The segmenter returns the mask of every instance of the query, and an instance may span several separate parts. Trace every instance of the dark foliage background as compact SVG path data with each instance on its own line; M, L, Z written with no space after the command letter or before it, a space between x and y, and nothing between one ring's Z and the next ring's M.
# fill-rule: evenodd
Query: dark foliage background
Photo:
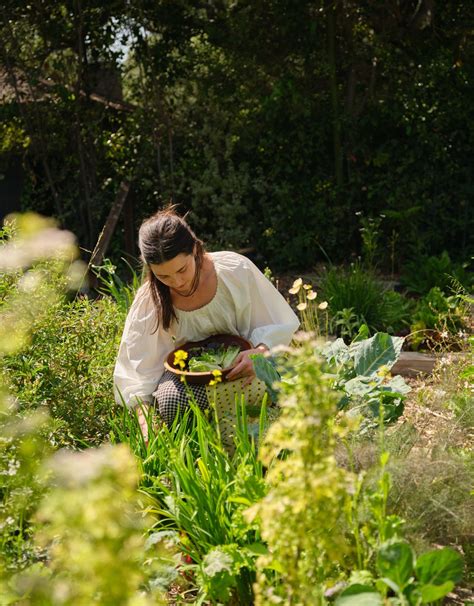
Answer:
M75 0L69 2L5 0L1 17L0 92L0 162L2 206L6 210L14 190L23 208L57 216L62 224L75 232L85 250L92 250L123 179L132 180L132 196L113 239L111 254L120 255L125 246L124 225L138 222L168 200L180 202L197 231L214 248L255 248L261 260L276 269L307 268L326 256L336 263L360 254L361 244L357 211L373 218L383 213L381 262L388 266L395 255L398 266L415 255L448 252L453 259L465 260L473 253L474 214L472 202L474 187L472 166L473 132L474 33L471 2L347 0L198 0L115 1Z

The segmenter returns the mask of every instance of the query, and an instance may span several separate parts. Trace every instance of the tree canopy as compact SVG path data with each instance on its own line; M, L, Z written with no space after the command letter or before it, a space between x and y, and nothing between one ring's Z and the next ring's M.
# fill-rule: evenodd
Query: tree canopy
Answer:
M78 235L82 247L92 250L123 179L132 182L134 218L129 212L127 221L137 221L170 200L181 203L199 234L212 246L239 249L254 245L262 259L278 268L309 266L324 255L337 262L359 252L360 245L356 212L372 217L384 215L381 227L400 260L416 253L438 253L445 249L456 258L472 255L473 213L471 201L474 191L471 156L473 145L473 27L470 2L346 0L200 0L113 1L73 0L68 2L5 0L1 17L0 92L1 135L0 171L8 181L19 163L25 172L21 206L54 215ZM117 251L125 246L119 232L114 242Z

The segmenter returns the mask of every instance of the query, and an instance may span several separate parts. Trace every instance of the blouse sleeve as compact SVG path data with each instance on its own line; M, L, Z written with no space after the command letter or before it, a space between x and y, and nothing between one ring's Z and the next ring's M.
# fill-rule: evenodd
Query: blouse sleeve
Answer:
M240 282L239 287L235 289L236 295L236 308L238 329L240 334L252 342L254 346L263 343L270 349L278 345L289 345L293 336L300 324L298 318L282 295L255 265L248 259L240 256L241 262L234 274L234 285Z
M155 389L159 380L164 372L164 362L167 355L173 348L173 342L171 336L160 326L157 331L153 332L156 326L156 314L151 297L147 295L147 286L145 285L138 291L127 316L114 371L114 393L117 403L124 404L130 408L136 405L141 401L152 402Z

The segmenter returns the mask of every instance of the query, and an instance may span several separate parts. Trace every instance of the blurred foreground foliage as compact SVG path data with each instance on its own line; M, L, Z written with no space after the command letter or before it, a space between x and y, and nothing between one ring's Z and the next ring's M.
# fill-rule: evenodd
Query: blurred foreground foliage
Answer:
M144 591L153 567L153 559L147 551L144 533L150 522L143 515L137 490L138 472L135 458L125 446L104 446L79 453L61 451L51 457L51 446L56 447L57 424L50 418L41 402L29 402L30 406L22 406L2 388L0 395L0 528L1 559L0 564L0 600L2 604L25 604L47 606L88 604L142 606L161 603L161 593L149 587ZM35 330L45 321L52 322L51 311L57 312L73 276L81 275L81 266L73 267L77 252L72 234L58 230L52 222L33 215L13 218L0 234L0 266L6 281L2 283L0 353L2 363L34 345ZM77 400L62 414L71 413L74 404L83 421L88 417ZM73 423L67 430L80 430ZM160 546L154 546L155 556Z

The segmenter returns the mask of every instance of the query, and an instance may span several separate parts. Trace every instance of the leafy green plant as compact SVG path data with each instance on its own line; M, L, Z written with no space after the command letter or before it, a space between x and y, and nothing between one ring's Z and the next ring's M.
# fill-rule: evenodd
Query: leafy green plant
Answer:
M389 603L399 606L420 606L424 604L435 604L449 593L462 578L463 568L463 560L457 552L449 548L428 551L415 558L415 554L408 543L396 539L382 544L377 552L376 565L378 576L374 578L366 577L372 584L350 584L341 594L335 602L336 606L382 606L387 603L386 598L388 593L395 594L395 598L391 597Z
M29 604L41 606L89 603L94 604L127 605L133 603L148 605L161 603L160 593L149 589L146 594L142 590L148 576L152 576L153 566L144 566L146 558L153 560L157 550L147 551L143 533L148 523L140 511L136 486L138 478L136 462L127 447L107 445L95 450L91 449L81 453L59 452L48 461L51 485L40 505L36 517L37 530L34 541L48 552L48 567L36 565L17 574L9 583L19 599L27 598Z
M433 287L418 303L412 317L411 330L409 341L413 348L417 349L423 346L432 349L439 347L447 347L457 343L456 334L465 328L468 312L463 299L460 295L452 295L446 296L439 287Z
M385 217L385 215L380 215L376 217L372 216L364 216L362 212L360 211L355 214L359 216L360 226L359 231L362 241L362 252L364 264L368 269L372 270L375 268L376 264L375 260L379 249L381 232L380 227L382 221Z
M267 474L269 491L258 503L249 509L247 516L252 521L258 520L263 538L268 544L268 552L262 555L257 562L258 571L256 604L289 603L315 606L324 603L324 589L333 584L350 560L351 548L346 536L345 512L349 506L353 477L351 473L337 466L333 456L336 437L345 435L348 429L343 421L336 427L334 419L336 413L337 397L332 387L331 381L314 355L314 344L310 341L303 341L297 350L290 352L289 368L299 368L296 376L290 372L289 381L281 380L279 400L281 415L269 429L261 449L262 462L271 466ZM283 379L287 378L285 369L281 369Z
M194 575L202 599L212 599L226 602L237 595L241 603L251 603L252 585L255 578L255 558L265 549L261 542L258 525L245 520L243 512L266 493L263 464L258 460L255 442L248 431L247 416L243 402L238 404L234 454L229 455L220 441L217 424L206 418L191 400L191 409L169 429L165 426L155 427L152 415L148 416L150 433L148 447L144 443L135 413L124 409L114 422L113 438L130 444L132 449L140 458L142 470L142 491L154 500L149 510L158 517L157 530L177 531L179 535L177 546L190 560L185 570ZM261 412L260 433L264 433L266 414L264 405Z
M384 294L384 331L390 334L404 334L408 332L415 304L413 300L394 290L387 290Z
M473 285L472 272L469 271L469 263L454 263L451 259L447 251L443 251L440 256L432 256L422 255L405 264L400 279L403 286L410 292L420 295L427 295L433 288L437 288L446 295L453 293L453 281L458 283L464 288L469 290Z
M354 313L354 308L345 308L336 312L330 322L331 332L338 335L343 339L352 340L353 338L358 332L361 326L365 323L364 318Z
M32 537L34 528L32 518L45 492L44 477L41 465L51 449L46 437L53 425L43 412L36 412L26 417L19 414L12 404L8 405L4 394L0 394L0 551L2 555L2 562L0 566L0 574L20 569L41 556L41 551L34 543Z
M322 352L325 357L335 368L335 389L345 392L338 405L340 409L348 409L351 414L362 414L363 418L361 429L365 430L377 426L380 412L382 409L384 421L389 422L398 418L402 413L406 394L411 390L401 376L391 377L390 370L399 357L404 340L402 337L393 337L385 333L376 333L372 338L357 339L347 346L341 338L326 345Z
M99 281L98 291L103 295L110 297L115 301L122 314L126 313L130 307L136 292L140 286L141 282L140 276L130 264L124 260L132 279L130 283L125 283L120 277L117 272L117 268L110 259L105 259L101 266L93 266L93 270Z
M20 356L31 340L31 331L35 320L41 320L47 315L49 306L55 304L61 298L67 280L57 278L68 270L75 256L75 250L72 235L58 230L52 221L30 214L13 218L11 223L4 227L0 235L0 366L4 366L10 356ZM40 409L29 415L24 415L15 401L7 391L4 378L0 375L0 545L3 557L0 566L0 577L26 565L38 556L38 551L32 541L32 517L44 492L44 484L40 467L50 448L49 435L56 427Z
M112 389L112 374L123 318L117 305L111 298L105 297L97 301L78 299L69 303L64 300L48 305L41 317L31 324L33 332L30 343L19 352L0 359L0 366L10 390L18 400L21 410L48 409L52 416L62 422L52 440L62 445L71 444L81 446L85 443L98 444L103 441L108 432L108 415L113 402Z
M328 301L331 326L338 336L345 336L349 341L356 335L359 327L363 324L367 325L371 333L382 330L398 328L407 320L408 312L407 306L399 304L401 298L393 294L383 286L371 271L366 269L359 263L354 263L347 269L332 267L325 272L321 279L321 288L324 298Z

